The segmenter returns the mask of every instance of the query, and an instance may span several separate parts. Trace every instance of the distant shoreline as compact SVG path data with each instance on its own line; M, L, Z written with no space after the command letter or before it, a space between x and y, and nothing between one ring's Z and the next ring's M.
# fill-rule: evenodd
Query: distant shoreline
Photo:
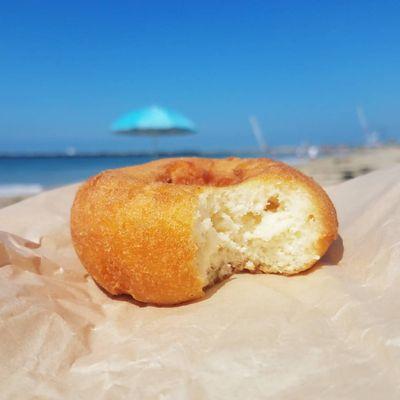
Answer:
M400 162L400 145L387 145L377 148L364 148L360 147L346 148L321 157L320 153L317 159L311 160L306 157L301 158L298 153L292 160L298 169L312 177L323 186L327 186L347 180L381 168L385 168ZM0 208L10 205L27 197L58 186L57 182L50 185L45 185L32 180L28 182L0 182ZM111 157L135 157L140 159L144 158L143 163L149 157L149 153L105 153L80 153L72 156L68 156L62 153L42 154L35 154L8 154L2 161L16 159L17 163L21 160L36 160L57 159L64 159L77 160L87 158L99 159L104 158L99 165L107 164L105 159ZM161 157L190 155L205 156L215 155L228 156L228 152L202 152L168 153L164 152ZM254 154L260 156L276 156L276 154L248 153L242 151L231 153L237 155ZM22 173L24 177L29 176L33 172L29 168ZM57 169L54 173L57 177L62 170ZM88 163L84 161L79 167ZM290 158L286 152L286 159ZM66 168L67 161L62 168Z
M310 148L318 148L318 156L341 154L364 148L362 146L342 145L326 145L316 146L300 145L298 146L282 146L270 147L265 153L257 149L222 149L197 151L195 150L169 151L160 151L156 153L151 151L132 151L122 152L118 151L114 152L102 151L98 152L74 151L70 152L66 151L48 152L0 152L0 158L4 159L15 158L21 159L42 158L93 158L116 157L159 157L163 158L168 157L225 157L230 154L235 155L258 157L278 156L301 156L306 154ZM393 146L393 144L389 145L382 145L382 147Z

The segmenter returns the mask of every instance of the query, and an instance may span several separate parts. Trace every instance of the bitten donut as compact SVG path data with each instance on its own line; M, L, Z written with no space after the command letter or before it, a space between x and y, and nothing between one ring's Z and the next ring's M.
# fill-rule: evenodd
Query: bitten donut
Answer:
M111 294L129 294L138 301L162 305L170 305L201 298L208 287L235 272L244 271L290 275L310 268L326 251L337 235L338 224L334 206L322 188L311 179L285 164L264 158L254 159L229 158L225 159L178 158L160 160L137 166L105 171L85 182L78 191L71 212L71 232L74 246L81 261L97 283Z

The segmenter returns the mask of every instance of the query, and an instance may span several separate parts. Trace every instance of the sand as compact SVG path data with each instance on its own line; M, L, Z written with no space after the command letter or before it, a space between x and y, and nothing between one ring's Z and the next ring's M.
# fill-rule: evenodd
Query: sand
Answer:
M26 198L30 196L17 196L15 197L0 197L0 208L2 208L13 204L25 199Z
M313 178L324 187L339 183L376 170L391 166L400 162L400 145L394 145L376 148L362 148L347 150L342 155L321 158L313 160L310 160L295 166L300 170ZM16 197L0 197L0 208L13 204L26 198L28 196L20 196Z
M345 181L373 171L391 166L400 162L400 146L385 146L387 147L373 148L368 149L364 148L354 149L349 152L339 156L334 156L307 161L308 162L295 166L306 174L312 177L323 186L327 186Z

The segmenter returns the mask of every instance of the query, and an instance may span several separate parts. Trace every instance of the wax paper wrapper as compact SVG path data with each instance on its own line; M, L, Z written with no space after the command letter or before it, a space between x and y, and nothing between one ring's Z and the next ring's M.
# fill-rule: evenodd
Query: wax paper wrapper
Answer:
M205 299L185 305L172 307L143 306L125 297L112 298L100 289L82 267L73 250L69 230L69 211L77 186L70 186L45 193L0 211L0 387L0 399L307 399L400 399L400 167L376 172L328 189L337 208L340 222L340 237L312 271L292 277L244 274L236 275L209 291Z

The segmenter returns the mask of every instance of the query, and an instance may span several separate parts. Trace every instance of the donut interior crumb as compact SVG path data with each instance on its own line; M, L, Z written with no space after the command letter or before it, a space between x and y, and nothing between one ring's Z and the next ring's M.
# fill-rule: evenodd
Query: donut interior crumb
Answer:
M314 215L314 206L312 200L304 190L288 185L267 184L262 182L251 182L225 188L223 187L205 191L200 195L197 215L194 227L194 235L197 245L197 264L204 287L208 286L236 272L242 271L263 272L287 274L298 272L299 266L313 264L319 257L315 245L320 234L321 228Z

